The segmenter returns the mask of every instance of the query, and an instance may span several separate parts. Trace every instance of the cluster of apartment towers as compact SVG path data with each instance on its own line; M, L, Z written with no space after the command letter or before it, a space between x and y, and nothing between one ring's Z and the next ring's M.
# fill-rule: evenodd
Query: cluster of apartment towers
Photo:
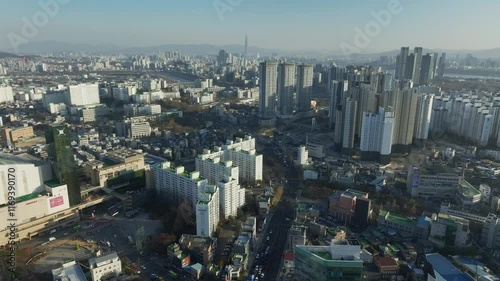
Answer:
M197 236L212 236L215 232L220 218L236 217L238 209L245 204L245 189L240 186L240 181L251 183L262 180L262 174L263 156L255 152L255 139L249 136L242 138L237 138L233 141L229 140L221 147L215 147L213 151L207 149L195 159L196 170L188 173L183 166L174 167L170 162L161 163L150 167L153 174L155 188L160 196L166 201L176 205L184 205L178 209L184 212L183 216L190 217L195 210Z
M351 156L355 145L359 145L362 159L389 163L391 152L404 153L408 152L414 139L427 139L428 135L434 94L440 89L427 86L430 80L443 74L446 54L442 54L438 61L438 54L422 54L422 47L416 47L413 54L408 54L409 47L403 47L397 57L395 74L384 72L377 68L352 66L340 67L334 65L325 70L328 83L327 87L330 100L329 111L329 127L334 133L333 142L336 150ZM294 114L311 110L314 69L312 65L287 63L278 63L273 60L260 63L259 91L259 117L262 124L273 125L276 117L285 118Z

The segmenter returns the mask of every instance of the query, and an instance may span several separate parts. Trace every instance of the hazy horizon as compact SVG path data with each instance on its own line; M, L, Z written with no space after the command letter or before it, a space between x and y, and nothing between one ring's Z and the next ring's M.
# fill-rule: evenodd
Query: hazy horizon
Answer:
M362 53L375 53L395 50L402 46L421 46L427 49L482 50L500 47L500 38L486 31L500 23L495 14L500 6L500 2L492 0L482 1L478 3L464 0L448 0L436 2L428 0L347 1L337 2L322 0L312 2L300 0L280 1L260 0L162 1L156 0L136 2L129 0L111 0L106 2L70 0L43 0L39 2L16 1L0 4L1 9L8 12L3 17L4 24L0 26L0 50L12 53L12 37L19 36L23 39L22 43L53 41L77 44L110 45L125 47L147 47L172 44L244 45L244 34L248 34L249 46L288 51L340 51L342 43L354 46ZM31 38L24 36L22 30L26 20L33 23L33 16L45 12L39 3L47 3L53 1L59 1L58 11L50 15L47 22L39 27ZM356 27L364 32L366 24L375 23L381 28L368 37L369 41L361 46L355 44ZM388 23L378 22L372 12L391 11L388 5L393 5L398 12L392 14Z

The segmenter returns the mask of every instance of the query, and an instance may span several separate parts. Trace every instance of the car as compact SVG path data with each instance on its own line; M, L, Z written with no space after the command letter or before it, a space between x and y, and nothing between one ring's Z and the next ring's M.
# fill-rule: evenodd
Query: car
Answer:
M143 264L141 267L142 270L146 270L146 268Z

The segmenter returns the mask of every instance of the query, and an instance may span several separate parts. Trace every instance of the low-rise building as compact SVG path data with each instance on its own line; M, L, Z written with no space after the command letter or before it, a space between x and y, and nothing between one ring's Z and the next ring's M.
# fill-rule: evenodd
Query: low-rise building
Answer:
M368 223L369 217L371 213L371 202L368 198L368 193L349 189L345 191L340 191L336 192L330 197L329 202L329 215L333 216L346 223L354 223L364 225Z
M461 180L459 185L458 185L455 199L462 205L465 206L471 206L480 203L481 199L481 192L478 190L468 182L465 180Z
M490 213L487 217L483 225L480 242L481 245L489 249L493 249L500 248L500 218L496 214Z
M190 265L191 263L190 255L186 252L182 251L180 245L176 243L172 243L174 244L170 244L167 248L167 257L171 263L175 266L179 268L183 268Z
M111 252L104 255L89 259L89 267L91 275L93 281L99 281L110 276L117 276L121 274L122 270L122 266L121 261L116 252Z
M379 256L374 258L374 262L382 276L382 278L387 279L393 276L397 276L399 273L399 265L397 261L393 258L388 256Z
M179 240L179 244L182 250L188 253L191 257L191 261L194 263L200 263L204 265L207 265L213 262L213 258L217 244L217 239L209 237L198 236L187 234L183 234Z
M433 215L429 237L429 241L430 241L440 248L448 247L461 248L467 247L471 245L470 231L469 226L469 222L468 220L440 213L439 215Z
M0 133L1 136L5 146L10 146L20 141L29 139L35 137L34 131L32 126L23 126L25 127L9 128L3 128Z
M425 218L427 217L423 216L417 220L418 219L413 219L397 214L382 210L379 214L377 221L379 226L386 227L390 233L391 232L397 233L405 237L424 238L424 239L428 237L430 224Z
M75 261L71 261L63 264L62 267L58 268L52 270L53 281L87 281L87 280L80 265Z
M288 233L287 245L287 249L292 250L298 245L305 245L307 241L307 227L302 225L292 225Z
M407 184L407 191L410 193L411 197L416 197L437 199L450 200L455 198L455 194L461 180L459 175L452 170L448 168L440 166L435 166L428 168L411 166L408 171Z
M295 275L297 280L310 281L348 280L357 281L363 280L363 271L364 273L363 261L361 258L361 248L358 241L342 240L332 240L330 246L295 246Z

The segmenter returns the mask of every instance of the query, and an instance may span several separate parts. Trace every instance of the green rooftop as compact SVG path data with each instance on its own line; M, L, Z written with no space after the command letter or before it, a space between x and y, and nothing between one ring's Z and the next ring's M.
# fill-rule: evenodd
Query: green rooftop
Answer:
M17 201L18 203L30 200L35 199L38 197L38 193L33 193L25 195L18 197L17 196Z
M459 185L458 190L459 192L465 196L470 197L475 196L480 194L479 190L478 190L468 182L466 180L462 180Z
M44 182L44 184L52 188L55 187L60 186L61 184L58 180L54 179L52 180L51 180Z
M387 220L397 224L401 224L413 227L416 226L416 220L413 220L398 214L390 213L389 214L386 219ZM379 213L382 214L382 211Z
M331 254L329 252L325 252L321 251L323 252L315 252L311 253L325 260L332 260Z

